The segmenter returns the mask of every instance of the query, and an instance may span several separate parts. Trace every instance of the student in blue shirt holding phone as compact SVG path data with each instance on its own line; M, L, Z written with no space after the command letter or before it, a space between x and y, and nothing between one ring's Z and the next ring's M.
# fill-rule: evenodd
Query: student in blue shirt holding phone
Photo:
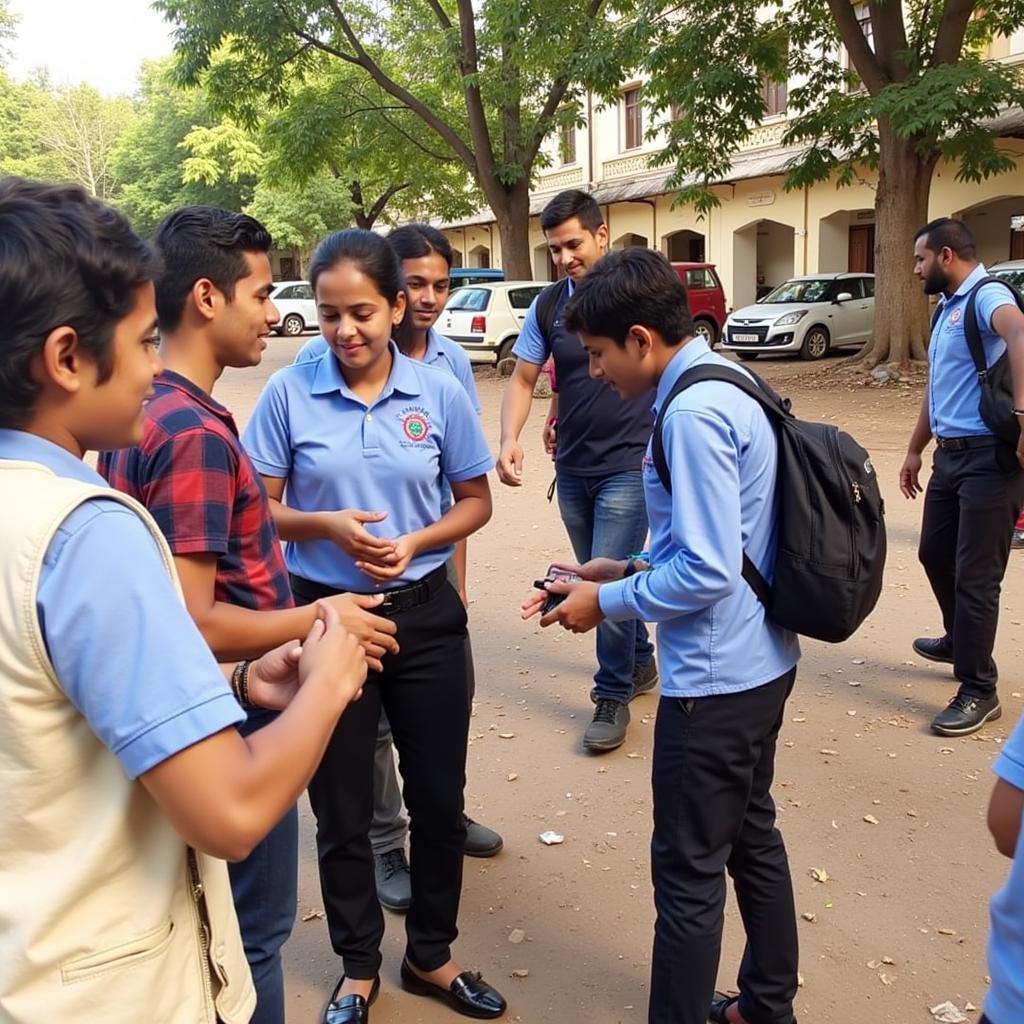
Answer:
M462 971L452 957L461 887L464 839L463 794L470 708L466 652L466 611L444 568L455 544L485 524L492 513L487 473L494 464L473 408L462 386L452 377L401 355L390 336L406 311L401 263L386 241L370 231L351 230L332 233L318 247L310 269L321 330L330 348L316 360L286 367L271 378L243 438L270 496L297 600L312 601L337 592L384 592L385 601L376 612L393 616L400 650L383 658L383 672L370 674L356 715L335 732L308 792L317 818L321 883L332 944L345 967L325 1014L325 1024L366 1024L379 984L383 914L375 895L373 859L369 835L373 806L372 767L381 707L386 710L400 759L411 823L411 895L401 984L412 993L440 998L458 1012L481 1019L501 1016L506 1001L477 974ZM450 481L455 503L442 515L444 480Z

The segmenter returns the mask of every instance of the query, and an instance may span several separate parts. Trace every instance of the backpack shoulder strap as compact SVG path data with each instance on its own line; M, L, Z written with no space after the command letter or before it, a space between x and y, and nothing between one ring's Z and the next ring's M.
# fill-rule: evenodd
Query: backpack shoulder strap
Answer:
M672 494L672 483L662 437L663 424L666 413L673 400L691 385L706 380L715 380L733 384L758 402L773 421L781 421L792 417L788 400L782 400L759 376L752 380L739 371L716 363L693 367L683 373L672 388L659 411L652 435L652 459L661 484L668 493ZM768 608L770 600L770 586L744 550L743 555L742 576L764 606Z
M993 283L1001 285L1008 290L1019 308L1024 312L1024 296L1008 281L991 275L984 278L973 287L968 296L964 317L965 334L969 350L978 375L983 377L988 369L981 338L980 326L977 318L976 301L978 292L983 286Z
M536 312L538 324L546 342L549 342L551 330L554 323L557 310L567 291L569 278L565 277L547 287L538 296Z

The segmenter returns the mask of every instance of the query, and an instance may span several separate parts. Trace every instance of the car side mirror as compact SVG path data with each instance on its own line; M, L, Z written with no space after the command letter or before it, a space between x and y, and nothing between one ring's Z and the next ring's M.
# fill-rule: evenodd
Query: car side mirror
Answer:
M852 293L846 292L840 292L834 300L834 303L838 304L843 302L852 300L853 298Z

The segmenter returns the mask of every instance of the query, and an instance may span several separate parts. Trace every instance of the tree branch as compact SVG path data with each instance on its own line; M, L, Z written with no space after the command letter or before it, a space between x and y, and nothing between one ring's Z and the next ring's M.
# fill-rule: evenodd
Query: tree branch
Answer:
M956 63L959 58L968 24L977 4L976 0L946 0L938 29L930 63L932 67Z
M478 82L479 66L474 8L472 0L457 0L460 36L459 64L463 79L462 87L467 111L470 134L479 171L478 179L486 191L487 184L494 180L494 152Z
M854 66L870 95L875 96L888 84L888 80L875 54L871 49L857 20L855 9L849 0L827 0L829 6L843 42Z
M451 31L454 26L438 0L428 0L429 5L436 15L439 22L444 30Z
M371 223L375 222L386 207L389 201L398 193L411 187L411 183L401 183L403 184L392 185L375 201L367 215Z
M897 0L889 0L882 3L875 2L870 4L869 11L875 45L874 52L889 80L895 82L903 81L909 76L905 55L909 48L901 3Z

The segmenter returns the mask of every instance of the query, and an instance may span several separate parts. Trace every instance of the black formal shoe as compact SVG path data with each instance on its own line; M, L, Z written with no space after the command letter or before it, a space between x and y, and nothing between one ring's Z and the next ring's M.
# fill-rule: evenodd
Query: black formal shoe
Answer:
M401 968L401 982L403 989L413 994L439 999L460 1014L477 1019L493 1019L503 1015L507 1007L505 999L492 987L483 980L479 972L463 972L445 989L419 977L404 958Z
M466 829L466 838L464 844L464 855L481 858L489 858L498 854L503 849L503 840L500 834L493 830L476 822L464 814L463 818Z
M951 639L947 636L937 638L918 638L913 641L912 646L915 653L924 658L936 662L953 664L953 648Z
M932 732L945 736L964 736L979 731L987 722L996 720L1001 717L1002 711L998 696L994 694L986 699L958 693L945 710L939 713L931 723Z
M731 996L716 991L710 1007L708 1018L709 1024L729 1024L727 1013L728 1008L739 1002L739 995ZM794 1016L792 1024L798 1024Z
M411 902L411 874L404 848L399 848L374 855L376 892L380 903L386 909L396 913L406 913Z
M337 994L346 978L342 975L337 984L333 995L324 1012L322 1024L369 1024L369 1008L375 1001L380 991L380 979L379 974L374 980L372 988L368 998L360 995L349 995L341 997Z

